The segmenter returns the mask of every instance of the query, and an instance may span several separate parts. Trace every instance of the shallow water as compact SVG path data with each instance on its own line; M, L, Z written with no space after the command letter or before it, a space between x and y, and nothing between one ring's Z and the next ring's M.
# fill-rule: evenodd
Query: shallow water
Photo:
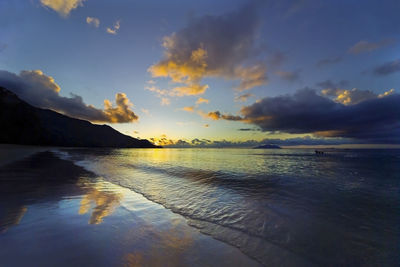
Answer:
M400 150L329 150L323 155L315 155L313 150L299 149L266 150L244 149L119 149L115 150L101 149L91 150L76 149L62 151L59 155L69 159L101 176L106 180L132 190L188 219L190 225L215 238L237 247L247 255L268 266L308 266L312 265L347 266L393 266L399 263L400 232L399 228L400 186Z
M106 181L83 170L66 161L60 161L49 153L45 153L0 169L0 266L233 266L260 266L257 262L244 255L239 249L200 233L197 229L189 226L186 219L130 190Z

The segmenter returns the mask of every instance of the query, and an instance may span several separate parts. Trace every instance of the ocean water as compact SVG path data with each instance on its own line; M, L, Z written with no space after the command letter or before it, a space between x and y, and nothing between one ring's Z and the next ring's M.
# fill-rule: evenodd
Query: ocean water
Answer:
M311 149L282 149L266 150L244 149L67 149L57 152L62 156L95 173L107 181L134 191L186 218L189 225L214 238L236 247L250 257L267 266L397 266L400 262L400 150L329 150L323 155L316 155Z

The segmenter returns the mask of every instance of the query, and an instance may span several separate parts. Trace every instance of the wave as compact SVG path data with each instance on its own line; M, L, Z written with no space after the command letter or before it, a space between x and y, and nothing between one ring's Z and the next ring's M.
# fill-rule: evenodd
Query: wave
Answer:
M136 158L130 159L124 153L82 152L62 154L78 164L114 183L132 190L188 219L190 225L197 228L203 233L237 247L247 255L266 265L297 266L344 264L350 261L357 265L376 262L373 257L376 254L364 255L366 246L369 251L378 251L381 245L372 239L364 232L360 232L360 228L370 229L382 222L372 217L367 208L372 205L378 210L391 208L394 213L399 199L389 199L382 202L376 191L369 190L372 184L348 181L350 176L333 178L309 177L296 175L288 176L264 173L260 171L247 173L206 168L202 169L178 165L170 162L163 164L155 164L150 161L142 161ZM396 234L398 230L388 227L392 234Z

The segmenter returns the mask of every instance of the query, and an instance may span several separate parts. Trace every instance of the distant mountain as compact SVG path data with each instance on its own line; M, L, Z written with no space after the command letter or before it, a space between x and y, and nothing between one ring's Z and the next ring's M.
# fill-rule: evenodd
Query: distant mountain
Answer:
M269 144L264 144L266 145L261 145L253 148L257 149L281 149L281 147L277 145Z
M96 125L84 120L72 118L53 111L34 107L18 98L15 94L0 86L0 143L32 145L57 146L80 147L104 147L127 148L155 148L156 146L147 140L141 140L122 134L111 127L107 125Z

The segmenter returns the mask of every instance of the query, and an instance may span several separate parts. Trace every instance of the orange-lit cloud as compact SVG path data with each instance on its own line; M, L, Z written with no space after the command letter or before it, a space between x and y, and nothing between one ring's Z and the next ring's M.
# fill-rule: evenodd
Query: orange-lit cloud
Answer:
M61 16L63 17L67 17L73 9L75 9L80 6L83 6L83 2L86 0L40 0L41 4L44 6L54 10L55 11Z
M95 27L98 28L100 24L100 20L98 18L92 17L87 17L86 19L86 23Z
M37 107L51 109L72 117L88 120L96 122L124 123L138 121L138 116L132 111L132 105L125 93L117 93L115 96L115 107L108 99L104 100L104 109L99 109L91 105L87 105L83 100L81 96L73 94L69 97L60 96L60 86L55 82L54 78L45 74L40 70L33 70L31 71L21 71L19 75L5 71L0 71L0 82L3 86L12 91L22 99Z
M258 26L257 6L253 4L248 4L238 11L219 16L206 16L195 19L185 28L164 38L163 44L164 50L164 58L160 61L149 67L148 71L156 78L161 77L168 78L174 83L184 84L172 89L171 94L175 96L196 95L203 94L208 88L208 84L202 84L203 78L214 77L232 80L239 80L239 85L235 88L240 91L266 84L267 80L265 63L254 62L254 56L258 51L255 46L255 42Z
M204 112L204 111L199 110L196 112L204 118L214 120L219 120L221 119L225 120L238 121L242 121L243 119L242 117L234 115L228 114L223 114L219 111Z
M119 20L115 22L113 26L114 27L108 27L106 28L106 32L110 34L116 35L118 31L120 28L120 22Z
M194 107L192 106L185 106L187 107L183 107L182 110L189 112L194 112Z
M366 100L377 98L380 98L388 96L394 93L395 91L396 90L392 89L381 94L377 94L369 90L362 90L355 88L354 88L350 90L335 88L326 88L328 89L324 89L320 92L324 95L329 96L333 96L335 101L339 103L341 103L345 105L352 105L357 104Z
M89 224L98 224L102 223L103 219L108 216L112 214L115 209L119 206L122 198L122 195L112 192L106 192L98 190L94 188L89 191L82 199L80 205L79 214L85 214L89 212L94 205L92 210L90 219L89 220Z
M130 109L133 105L124 93L117 93L115 96L116 101L116 106L114 107L110 101L106 99L105 101L104 99L104 111L103 111L106 116L111 123L132 122L138 120L138 116Z
M37 85L52 91L59 93L61 89L60 87L55 81L53 77L46 75L40 70L34 70L30 71L24 70L20 72L20 76L21 78L29 83L33 83Z
M264 64L260 63L249 67L238 66L234 71L234 75L231 77L232 79L239 78L240 80L240 84L235 88L239 91L242 91L250 89L254 87L263 85L267 83L266 71L267 71L266 67Z
M219 120L221 117L221 113L218 111L214 111L212 112L208 112L206 115L206 117L211 119L214 120Z
M167 138L168 137L164 134L159 137L150 138L149 140L153 143L160 146L166 146L175 144L175 141L171 139Z
M175 87L169 95L176 96L197 95L202 94L207 90L208 86L209 85L191 84L187 86L177 87Z
M197 105L204 103L209 103L209 100L201 97L199 97L196 102L196 106Z
M171 104L169 103L171 103L169 98L161 98L161 105L166 106Z

